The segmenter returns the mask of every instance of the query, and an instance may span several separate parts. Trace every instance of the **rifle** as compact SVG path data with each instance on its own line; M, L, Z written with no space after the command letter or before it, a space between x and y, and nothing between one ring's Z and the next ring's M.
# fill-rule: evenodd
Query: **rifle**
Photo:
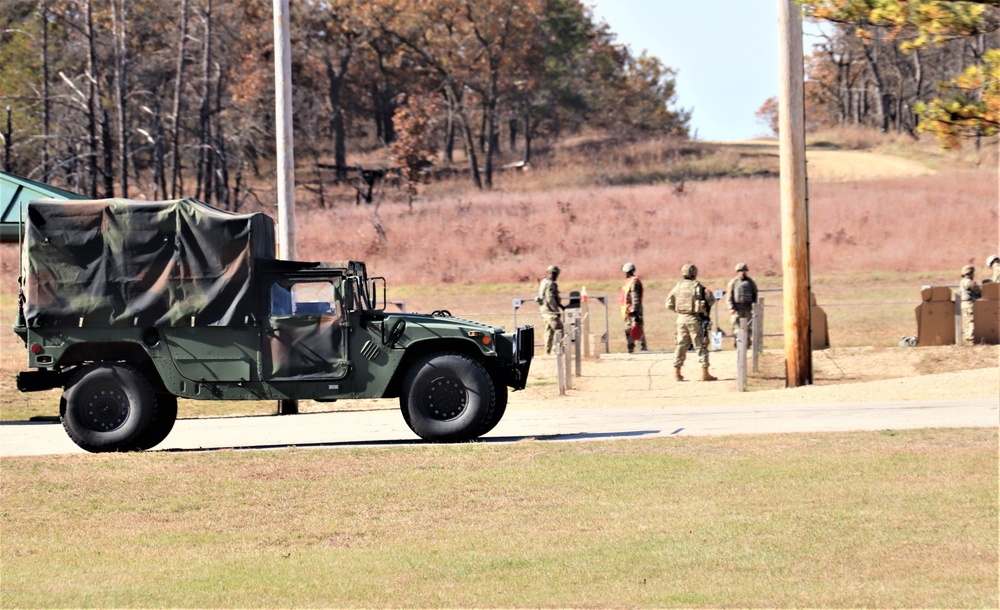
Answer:
M705 297L705 287L699 284L701 291L701 299L704 304L704 313L699 316L702 344L707 350L710 345L711 329L711 319L710 315L711 305Z

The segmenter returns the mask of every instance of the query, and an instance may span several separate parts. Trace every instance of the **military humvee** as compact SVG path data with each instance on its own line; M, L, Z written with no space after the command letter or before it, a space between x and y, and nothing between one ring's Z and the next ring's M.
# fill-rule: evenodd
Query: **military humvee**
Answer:
M158 202L120 200L66 201L40 199L27 204L21 259L21 289L15 331L25 342L29 371L19 373L16 386L24 392L63 388L59 414L67 434L81 447L91 452L145 450L165 440L177 417L177 398L216 400L317 400L398 397L404 422L421 438L436 442L468 441L487 433L502 419L509 389L524 389L533 353L533 328L527 325L510 332L436 311L427 315L386 312L386 283L383 277L369 277L364 262L323 263L276 260L273 220L262 214L237 215L223 212L192 199Z

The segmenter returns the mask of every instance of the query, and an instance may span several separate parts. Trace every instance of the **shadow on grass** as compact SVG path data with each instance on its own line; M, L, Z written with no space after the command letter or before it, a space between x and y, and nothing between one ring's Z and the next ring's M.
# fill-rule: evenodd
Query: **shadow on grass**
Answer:
M151 452L177 453L200 452L266 450L297 448L372 447L387 446L436 445L447 443L432 443L419 439L394 439L390 440L299 443L264 444L221 447L178 448L155 450ZM481 438L468 443L487 444L515 443L525 441L569 441L631 438L661 434L661 430L636 430L636 431L542 435L491 437Z

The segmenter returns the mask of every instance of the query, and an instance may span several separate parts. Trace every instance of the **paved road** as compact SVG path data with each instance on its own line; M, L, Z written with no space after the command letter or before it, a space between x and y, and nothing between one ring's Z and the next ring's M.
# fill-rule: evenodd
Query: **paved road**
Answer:
M714 407L644 407L523 409L511 408L494 431L481 439L485 442L509 442L535 438L541 441L569 441L688 435L717 435L929 428L934 427L997 427L1000 423L1000 401L992 398L943 400L793 405L757 405ZM222 449L267 449L291 447L325 447L406 444L422 442L406 427L397 409L296 415L179 420L168 438L153 451L192 451ZM0 425L0 456L21 456L82 453L57 423L9 423Z

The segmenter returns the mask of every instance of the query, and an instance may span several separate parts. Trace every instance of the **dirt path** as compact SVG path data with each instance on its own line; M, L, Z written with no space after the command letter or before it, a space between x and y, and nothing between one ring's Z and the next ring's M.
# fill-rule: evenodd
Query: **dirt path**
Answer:
M961 348L947 346L938 348L904 348L890 349L856 348L813 352L814 385L785 389L782 375L751 376L748 391L741 393L736 390L736 356L734 350L711 353L711 370L720 380L715 382L694 381L700 372L695 354L689 355L682 372L691 381L677 382L673 379L673 352L659 352L603 355L599 360L587 360L582 363L582 376L573 380L573 389L559 397L554 356L537 356L532 365L532 384L524 391L511 394L511 408L600 406L701 405L727 405L865 402L874 400L927 401L961 398L996 398L1000 403L1000 346ZM763 355L772 369L783 360L780 351ZM927 374L928 361L930 368L941 372ZM961 368L963 362L975 368Z
M874 152L816 147L809 147L807 151L807 172L810 180L823 181L836 181L861 180L935 174L935 171L919 162ZM752 151L760 155L779 156L778 140L761 139L745 141L722 142L722 144Z

